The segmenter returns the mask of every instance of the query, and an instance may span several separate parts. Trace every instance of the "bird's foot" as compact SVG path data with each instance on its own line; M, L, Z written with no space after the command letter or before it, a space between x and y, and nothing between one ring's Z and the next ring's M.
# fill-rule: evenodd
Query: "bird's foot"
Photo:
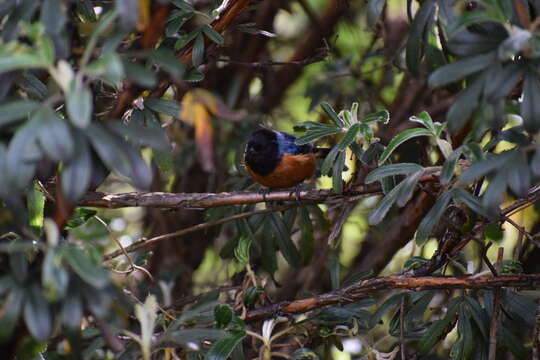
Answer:
M301 198L300 197L302 189L302 183L298 183L300 184L295 185L291 192L289 193L289 197L293 195L293 193L294 193L296 201L299 203L301 202Z
M269 188L261 188L259 191L260 194L262 194L263 200L263 202L267 202L266 198L269 193L271 192L271 189Z

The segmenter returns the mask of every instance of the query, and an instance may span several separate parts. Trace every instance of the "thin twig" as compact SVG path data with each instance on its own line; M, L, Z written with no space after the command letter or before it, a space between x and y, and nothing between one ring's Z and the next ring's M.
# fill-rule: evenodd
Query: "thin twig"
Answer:
M230 221L237 220L255 215L268 213L278 211L283 211L300 205L295 203L295 204L290 205L278 208L269 208L261 210L256 210L230 216L214 221L198 224L194 226L183 229L170 233L161 235L148 239L143 238L126 247L105 255L103 260L108 261L120 255L124 254L124 252L129 253L141 248L145 248L150 246L157 242L168 239L185 235L189 233L202 230L225 223Z
M246 67L258 68L262 68L274 66L291 66L289 65L298 66L306 66L318 62L325 60L328 54L326 50L323 54L317 54L314 56L303 60L297 61L272 61L272 60L257 62L244 62L226 58L221 57L217 59L218 61Z
M138 270L144 273L148 277L150 281L155 282L153 277L148 270L143 267L136 265L132 260L128 253L123 246L119 240L114 234L112 230L106 222L98 216L96 215L93 217L101 224L102 224L109 233L113 239L120 248L121 253L123 253L126 257L131 268L125 273L131 273L135 270Z
M533 360L540 360L539 356L540 344L540 337L539 339L540 333L540 303L537 302L537 310L535 320L535 324L533 332L533 344L532 348L533 356Z
M494 266L491 263L488 257L487 258L487 253L488 249L492 246L492 243L490 242L485 246L483 247L481 257L486 264L493 275L494 276L498 276L498 273Z
M404 295L401 299L400 312L400 346L401 358L402 360L406 360L405 346L404 333L404 325L405 301L405 297Z
M493 309L491 320L490 328L489 351L488 360L496 360L497 336L497 330L498 318L500 310L499 301L500 303L500 288L495 288L492 307ZM504 251L503 247L498 248L497 265L497 271L500 275L502 272L502 263Z

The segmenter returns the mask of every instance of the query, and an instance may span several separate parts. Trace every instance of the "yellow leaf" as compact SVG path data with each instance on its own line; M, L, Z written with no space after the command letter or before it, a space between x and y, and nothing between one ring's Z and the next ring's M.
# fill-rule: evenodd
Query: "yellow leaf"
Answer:
M150 22L150 4L149 0L138 0L138 18L137 22L136 27L138 31L144 31L148 26Z
M210 119L210 115L204 102L201 97L197 96L195 90L187 93L184 96L181 103L181 108L179 116L181 120L194 127L195 131L195 139L200 162L202 167L205 171L210 172L214 170L213 155L213 129Z

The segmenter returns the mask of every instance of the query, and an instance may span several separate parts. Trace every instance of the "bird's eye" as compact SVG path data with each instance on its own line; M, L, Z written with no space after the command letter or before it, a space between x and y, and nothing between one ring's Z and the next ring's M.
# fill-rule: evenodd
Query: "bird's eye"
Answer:
M262 150L264 148L259 144L253 144L252 147L253 150L258 152Z

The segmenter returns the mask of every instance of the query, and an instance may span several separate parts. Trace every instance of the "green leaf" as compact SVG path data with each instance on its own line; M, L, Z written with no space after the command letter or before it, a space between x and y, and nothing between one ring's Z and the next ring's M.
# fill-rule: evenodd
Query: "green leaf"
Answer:
M527 155L524 153L516 151L512 159L508 162L510 166L505 169L508 173L508 185L511 190L519 197L527 197L527 193L531 185L531 178L530 171L528 163Z
M399 293L390 297L379 307L377 309L371 316L369 320L369 325L368 325L370 329L377 325L381 320L384 314L388 311L393 307L401 303L402 299L408 295L404 293Z
M78 132L74 137L77 144L77 150L72 158L64 164L61 174L61 183L62 191L68 202L75 204L88 190L92 177L92 162L90 150L87 140L80 134Z
M473 163L473 164L463 171L456 184L459 185L467 185L471 183L477 179L485 176L499 169L504 168L513 155L511 151L507 151L500 154L489 156L484 160L478 161Z
M70 219L66 222L65 229L72 229L80 226L84 224L98 213L97 212L96 210L86 209L88 208L77 207L74 211Z
M119 86L122 80L125 75L124 66L119 56L115 53L110 53L103 56L95 61L91 63L85 68L85 72L91 76L98 78L104 81L113 86Z
M216 327L221 328L225 328L231 321L233 317L233 312L231 308L227 305L220 305L222 304L218 305L214 308L214 318L216 323Z
M506 190L508 176L509 174L504 171L500 171L494 176L490 178L490 181L486 191L485 192L482 199L482 203L485 209L492 214L493 217L499 213L499 205L502 201Z
M301 233L299 245L301 256L302 261L301 262L303 266L309 264L314 252L314 239L313 224L310 218L309 213L306 207L299 207L300 229Z
M237 345L238 346L247 334L243 331L233 331L232 336L221 340L214 344L210 350L206 353L205 360L226 360L231 354Z
M443 166L441 173L440 180L442 185L448 184L452 178L454 174L455 168L459 159L461 156L463 151L461 147L457 148L459 149L454 150L446 160Z
M487 73L483 72L479 77L475 79L472 83L458 94L454 102L449 109L446 116L446 121L448 124L448 129L451 134L456 134L461 130L473 112L478 106L484 85L487 81Z
M384 197L379 203L371 212L368 218L369 225L375 225L381 222L384 218L392 206L398 199L404 186L408 184L403 181L400 183L387 193Z
M358 133L360 129L361 125L360 123L357 123L350 127L349 129L341 141L335 146L339 148L339 150L343 151L352 144L355 140Z
M481 203L479 198L476 197L464 189L462 188L455 188L450 191L452 191L453 199L457 201L461 202L470 209L480 215L492 220L496 219L488 212L484 208Z
M461 310L459 314L458 327L459 337L459 341L455 344L459 346L459 358L466 359L470 359L474 349L474 335L472 329L472 327L467 311ZM462 308L462 306L459 307Z
M9 44L0 44L0 73L6 72L18 69L45 68L51 65L48 60L36 52L35 52L29 48L22 52Z
M310 121L305 121L307 122L302 122L294 125L293 128L295 132L302 132L307 130L305 129L319 130L336 129L340 130L336 125L330 124L321 123Z
M386 110L381 110L374 113L366 115L361 121L362 123L379 122L386 124L390 121L390 115L388 111Z
M428 239L430 235L432 230L435 226L440 220L446 209L451 199L452 192L448 191L443 193L437 200L436 202L420 223L416 235L416 243L420 246L424 244Z
M185 67L178 59L175 53L168 49L160 48L151 52L151 59L161 68L167 72L175 78L181 79L185 72Z
M522 65L518 63L513 62L505 66L497 63L491 66L489 80L485 82L484 95L489 103L495 103L506 97L508 93L513 90L519 80L522 78L524 70Z
M333 167L333 171L332 178L333 189L336 194L341 194L343 191L343 180L342 175L345 164L345 158L346 154L345 151L340 151L338 155L335 163Z
M138 19L139 14L138 7L138 1L134 0L118 0L114 2L116 12L118 13L118 17L121 25L123 29L129 30L135 27Z
M72 137L72 134L66 122L59 118L51 108L47 107L43 107L33 116L41 122L41 126L39 130L38 140L43 150L50 159L57 162L69 160L73 155L75 151L75 144Z
M439 136L440 132L436 129L435 125L429 114L425 111L424 111L419 114L415 116L411 116L409 119L410 121L419 123L423 125L424 127L432 132L433 136Z
M144 102L145 107L147 107L153 111L177 118L179 115L180 109L180 105L177 101L158 98L147 98Z
M6 126L11 124L19 120L23 119L27 117L33 112L37 110L41 105L37 102L29 100L16 100L11 102L0 105L0 127Z
M194 10L193 6L187 1L185 0L170 0L171 4L172 3L178 8L185 12L193 12Z
M197 69L192 69L188 71L182 79L188 82L199 82L203 80L204 80L204 73L201 72L196 70Z
M41 7L40 22L44 25L46 33L50 35L58 35L62 30L66 22L66 16L62 6L60 0L44 0L44 1Z
M192 52L192 62L194 67L198 66L203 62L205 47L204 39L203 35L199 32L195 38L195 39Z
M327 263L326 264L330 275L330 279L332 290L337 290L340 286L340 272L341 266L338 258L335 253L336 252L332 252L328 257L327 259Z
M141 156L138 150L126 143L122 144L123 149L127 155L129 168L130 168L128 176L133 183L133 185L139 189L148 191L151 185L153 176L152 171Z
M78 275L87 283L98 289L102 289L110 283L109 273L101 267L96 266L90 259L88 255L84 254L80 249L73 245L66 245L63 249L63 257L71 266L74 271Z
M396 164L383 165L377 168L372 171L367 175L365 179L365 183L368 184L373 182L378 181L386 177L400 175L408 175L420 171L424 169L423 167L417 164L413 163L400 163Z
M50 311L48 305L43 296L40 289L37 285L33 285L28 291L24 307L24 316L25 322L30 333L37 341L46 341L50 334L52 329L52 324Z
M406 141L416 137L423 136L427 136L429 137L433 135L429 130L422 128L412 128L414 129L409 129L402 132L394 137L387 146L383 153L381 155L379 159L379 165L382 165L390 156L397 147Z
M540 85L537 73L529 72L525 75L525 79L523 85L523 100L521 103L521 115L523 119L523 123L525 128L528 132L533 134L540 130Z
M332 135L341 132L341 129L336 127L331 127L333 128L322 129L308 130L306 134L300 137L299 137L295 140L295 144L299 145L303 145L309 143L310 143L322 137Z
M11 140L9 146L6 156L5 168L8 181L12 191L21 191L25 189L32 179L36 168L36 162L41 159L42 154L37 144L37 136L41 127L41 114L35 113L29 121L25 123L23 127L19 128Z
M43 288L44 286L43 292L46 298L51 301L64 298L67 290L69 279L68 272L61 266L61 258L58 254L55 248L50 248L47 252L43 261L41 277Z
M249 263L250 256L251 238L247 236L241 236L237 245L234 250L234 253L236 258L241 264L245 265Z
M484 340L489 341L489 333L490 323L487 314L478 301L474 298L470 296L464 296L465 301L467 302L468 308L470 312L472 317L481 333Z
M261 262L263 269L273 276L273 274L278 270L277 261L277 257L276 252L278 248L275 237L273 235L274 231L269 217L265 217L265 221L263 227L263 241L261 241Z
M294 267L300 267L300 255L289 234L285 225L282 218L276 213L273 213L269 215L273 225L277 246L287 262Z
M38 185L34 183L34 185L27 193L27 197L26 199L28 212L29 222L29 226L40 229L43 225L44 212L45 198Z
M458 60L443 66L434 71L430 76L428 82L431 87L438 87L447 85L484 69L496 61L496 52L489 52L491 53L473 56Z
M124 60L123 63L123 67L126 75L128 79L143 87L148 88L154 88L157 84L157 78L155 74L152 70L145 67L136 63Z
M447 313L443 319L433 322L419 341L417 347L418 351L423 354L425 354L430 351L437 342L441 340L440 338L444 335L445 330L449 330L446 328L451 324L458 309L459 305L455 303L448 307Z
M198 345L204 341L218 341L221 339L226 338L227 332L220 329L210 328L206 329L202 328L189 328L187 329L183 329L172 331L166 331L163 335L158 338L154 344L155 348L180 347L191 347L193 344Z
M80 330L80 323L83 313L83 306L81 298L77 295L73 294L70 294L64 299L60 316L61 316L62 322L67 328L75 330Z
M412 174L402 181L399 193L397 197L396 203L399 207L403 207L411 198L413 194L419 179L423 176L425 170L421 170L416 172Z
M134 119L132 115L132 120L126 123L120 122L110 122L106 126L119 136L126 136L131 143L136 146L147 146L157 150L165 152L171 150L170 143L163 128L158 124L150 124L146 126ZM140 114L140 110L135 110L132 114ZM164 110L169 111L169 109L164 108Z
M88 137L94 149L106 166L111 170L115 170L120 174L127 177L132 176L131 160L126 151L126 147L124 143L120 138L105 130L102 126L95 122L92 122L85 133Z
M9 293L3 300L2 308L2 312L0 312L0 343L3 343L11 338L12 333L16 326L18 321L21 308L23 304L24 295L22 289L16 286L12 286Z
M204 24L202 28L202 32L213 42L220 46L224 44L224 40L222 35L215 30L214 29L214 28L207 24Z
M316 352L308 348L299 348L292 353L290 359L293 360L319 360L319 357Z
M423 53L423 47L425 46L426 38L432 23L436 9L436 1L432 0L428 0L423 2L416 14L411 25L411 28L407 42L406 49L406 61L407 67L413 75L417 76L419 73L420 63Z
M367 7L367 19L369 27L374 28L378 21L380 17L386 3L386 0L369 0Z
M325 176L329 174L329 171L340 152L337 146L336 146L331 149L321 165L321 174Z
M340 129L343 128L344 124L343 120L342 120L334 110L331 105L325 102L324 102L320 104L322 105L321 106L325 112L331 119Z

